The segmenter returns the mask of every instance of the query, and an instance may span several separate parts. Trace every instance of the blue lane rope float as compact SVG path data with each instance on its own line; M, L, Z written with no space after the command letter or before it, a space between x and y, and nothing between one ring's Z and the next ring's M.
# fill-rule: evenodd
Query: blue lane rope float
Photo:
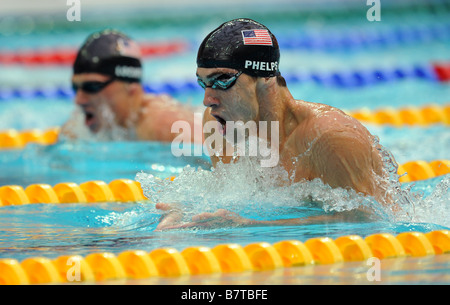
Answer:
M300 37L277 37L281 49L297 49L333 51L337 51L342 50L346 51L372 47L383 47L383 48L408 44L429 43L437 41L445 41L450 39L450 23L442 23L444 24L420 25L416 25L400 26L378 31L363 31L359 32L355 31L338 31L331 34L325 34L321 33L315 34L306 34Z
M441 81L434 65L417 65L408 67L380 68L365 70L359 70L339 72L314 72L307 74L283 74L288 84L296 84L311 81L319 85L342 88L353 88L370 86L404 80L405 79L419 79L433 82L437 82ZM68 99L73 98L74 94L72 90L69 86L57 86L55 87L31 88L5 88L0 91L0 101L6 101L14 99L46 99L50 98L59 99ZM195 80L186 80L188 81L175 83L167 82L158 84L143 83L144 91L151 93L166 93L172 95L193 92L199 92L202 90Z

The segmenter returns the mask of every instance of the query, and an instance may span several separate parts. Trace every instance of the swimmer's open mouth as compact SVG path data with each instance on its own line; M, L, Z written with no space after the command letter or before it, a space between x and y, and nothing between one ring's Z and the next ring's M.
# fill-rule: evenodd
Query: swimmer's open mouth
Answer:
M217 121L220 124L221 130L218 130L223 134L221 135L225 135L226 131L226 120L221 117L217 115L212 114L212 115Z
M89 120L93 118L94 116L94 114L92 113L86 113L86 119Z
M94 124L95 120L95 113L93 112L88 111L84 110L85 118L85 124L89 127L90 127Z
M217 115L213 115L213 116L220 124L225 125L226 125L226 121L221 117Z

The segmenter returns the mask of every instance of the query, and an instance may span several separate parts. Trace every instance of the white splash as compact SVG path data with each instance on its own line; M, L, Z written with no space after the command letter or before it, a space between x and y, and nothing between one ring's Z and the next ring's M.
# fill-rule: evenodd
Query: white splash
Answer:
M107 105L102 105L99 113L100 119L104 125L98 132L92 133L85 124L85 115L79 106L76 107L72 113L68 121L61 130L61 139L66 140L74 139L95 142L118 141L128 141L136 138L135 132L133 128L127 128L117 125L113 111Z
M324 183L319 179L290 183L288 173L281 167L267 168L261 167L257 161L250 158L244 158L233 164L227 164L219 163L217 167L212 170L197 169L187 166L173 181L160 179L152 175L141 172L136 175L136 180L140 182L144 190L144 194L154 202L179 203L186 205L189 216L204 212L211 212L221 208L249 215L276 218L279 207L320 207L325 213L353 211L359 209L369 211L374 218L392 222L420 223L425 222L449 227L449 195L450 175L446 176L435 188L431 195L424 199L422 194L413 192L399 183L393 185L389 191L394 194L396 203L401 208L394 212L390 209L377 202L373 198L340 188L332 188Z

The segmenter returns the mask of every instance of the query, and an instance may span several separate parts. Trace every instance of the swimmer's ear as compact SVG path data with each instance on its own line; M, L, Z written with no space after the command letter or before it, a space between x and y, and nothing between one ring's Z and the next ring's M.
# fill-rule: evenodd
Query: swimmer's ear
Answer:
M276 78L274 77L258 77L256 81L257 81L257 86L256 84L257 89L267 90L272 87L273 87L274 84L276 84Z

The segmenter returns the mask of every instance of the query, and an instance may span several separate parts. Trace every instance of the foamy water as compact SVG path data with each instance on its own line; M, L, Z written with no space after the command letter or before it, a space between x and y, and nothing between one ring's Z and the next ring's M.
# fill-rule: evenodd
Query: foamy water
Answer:
M322 183L320 179L287 184L289 180L287 172L283 169L278 167L270 168L261 168L258 163L247 158L234 164L220 164L211 171L186 167L173 181L160 179L143 172L136 174L136 180L140 182L144 190L144 194L154 202L177 203L184 205L186 215L184 221L188 222L193 215L204 212L212 212L218 209L226 209L247 216L266 219L278 219L282 216L286 218L282 208L301 207L315 209L319 208L322 213L351 212L360 209L369 210L371 215L367 220L379 220L392 222L421 223L430 223L450 227L450 204L449 195L450 175L438 177L439 181L432 190L427 190L428 196L424 196L423 190L415 191L410 190L413 184L393 184L390 190L395 196L395 205L399 207L396 212L375 201L375 199L340 188L333 188ZM294 218L306 216L301 214L288 216Z
M99 105L100 109L97 114L100 118L99 119L103 124L101 129L96 133L92 133L85 124L85 115L80 107L76 106L61 131L61 139L74 139L89 141L97 141L101 142L110 141L129 141L135 139L136 137L133 129L119 126L115 121L115 115L111 109L111 108L105 105Z

